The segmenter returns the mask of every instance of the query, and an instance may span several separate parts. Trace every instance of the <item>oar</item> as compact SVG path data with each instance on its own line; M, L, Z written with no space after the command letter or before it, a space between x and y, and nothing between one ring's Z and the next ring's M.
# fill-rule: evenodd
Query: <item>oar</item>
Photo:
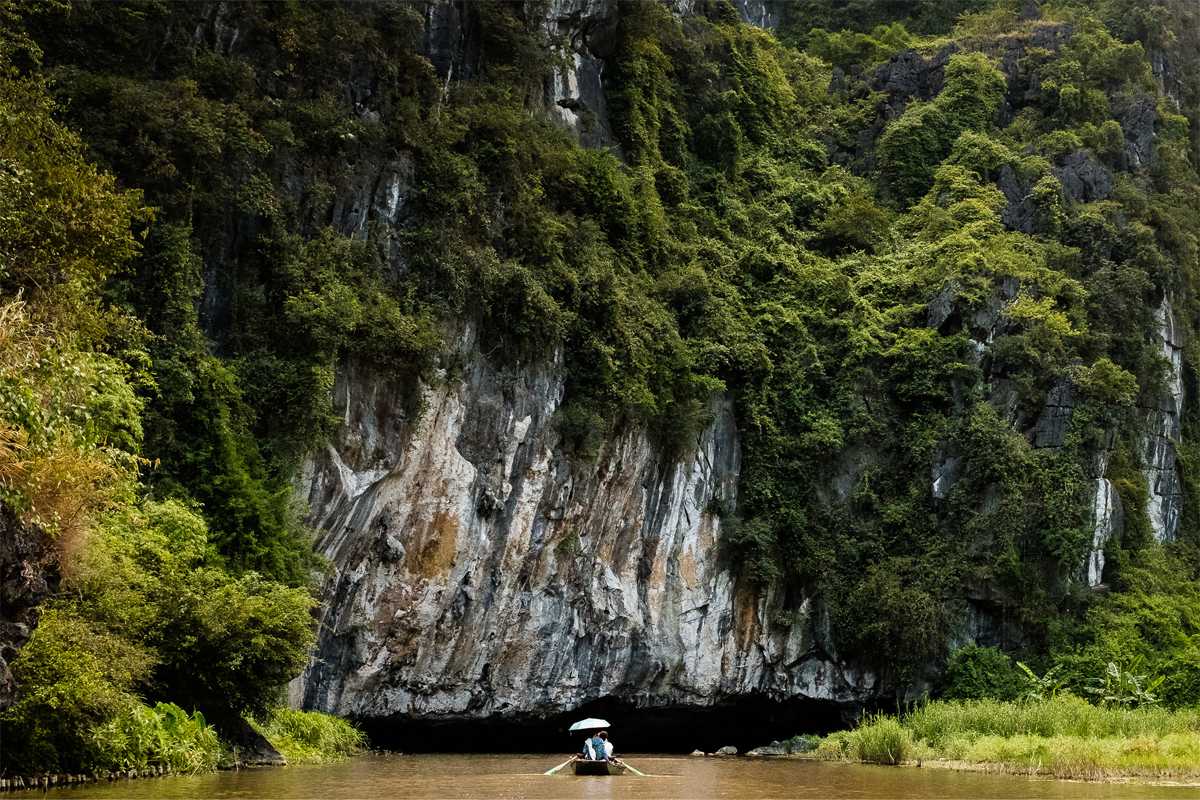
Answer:
M627 761L622 760L620 763L635 774L641 777L647 777L647 775L636 768Z
M545 772L543 774L547 776L552 775L575 760L574 755L573 757L556 766Z

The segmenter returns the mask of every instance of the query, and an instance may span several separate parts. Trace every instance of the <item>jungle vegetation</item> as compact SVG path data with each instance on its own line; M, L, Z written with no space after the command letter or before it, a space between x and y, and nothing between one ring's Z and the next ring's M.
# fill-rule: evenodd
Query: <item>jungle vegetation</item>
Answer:
M468 318L503 343L496 358L543 357L560 347L569 377L557 428L573 459L594 460L616 430L643 425L667 455L686 452L704 425L713 392L734 398L744 457L737 505L721 502L722 555L748 584L819 600L841 657L862 661L902 693L915 685L963 697L1005 697L1018 659L1082 692L1114 665L1155 681L1155 702L1188 707L1200 701L1200 533L1196 403L1186 403L1179 457L1185 512L1174 541L1157 542L1149 521L1143 434L1169 379L1153 314L1169 293L1187 342L1194 342L1200 226L1194 10L1179 0L1058 0L1027 14L1017 0L859 1L797 0L774 33L746 25L728 0L703 0L685 17L654 1L622 4L605 58L608 146L584 148L545 113L544 83L568 46L542 24L546 1L469 3L473 49L451 81L423 53L425 3L236 3L0 1L0 500L56 542L65 578L15 665L20 695L4 715L6 768L72 770L120 759L165 759L116 731L203 728L197 712L217 703L265 716L312 643L312 588L321 569L290 484L300 461L337 426L329 396L338 366L353 358L429 381L448 360L445 330ZM1105 544L1104 593L1084 582L1096 479L1110 479L1123 507L1123 531ZM392 220L346 208L345 197L377 175L392 176L406 193ZM996 649L959 650L969 593L1005 621ZM1041 444L1031 429L1056 386L1074 398L1061 438ZM879 76L918 62L915 91L889 90ZM935 497L930 466L954 458L954 483ZM1196 349L1184 350L1184 383L1195 386ZM266 715L298 737L303 724Z

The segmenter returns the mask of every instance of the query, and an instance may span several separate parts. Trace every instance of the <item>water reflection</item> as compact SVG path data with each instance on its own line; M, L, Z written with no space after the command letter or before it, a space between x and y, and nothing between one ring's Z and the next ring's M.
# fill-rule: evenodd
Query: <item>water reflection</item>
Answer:
M268 800L359 798L366 800L447 800L453 798L528 798L550 800L565 798L640 800L677 797L692 800L735 798L899 798L967 798L971 800L1029 798L1200 798L1200 790L1186 787L1090 784L928 769L873 767L793 761L758 761L744 758L714 759L630 754L628 760L651 777L576 777L566 771L548 778L540 773L562 760L551 755L370 755L337 765L256 770L189 777L144 780L61 789L35 796L51 798L111 798L181 800L185 798L261 798ZM34 797L34 793L16 793L13 798Z

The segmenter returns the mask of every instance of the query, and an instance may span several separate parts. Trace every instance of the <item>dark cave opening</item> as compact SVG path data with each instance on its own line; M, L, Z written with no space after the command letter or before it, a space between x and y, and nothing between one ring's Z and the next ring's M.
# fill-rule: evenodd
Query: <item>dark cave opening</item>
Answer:
M852 723L860 707L810 699L780 700L752 696L712 706L639 707L617 698L603 698L583 705L569 712L544 717L522 715L475 718L460 717L435 719L400 716L358 720L375 747L404 752L525 752L568 753L578 749L584 736L566 732L572 723L588 716L609 720L612 740L619 752L687 753L697 749L710 752L727 745L737 746L739 752L799 734L824 734Z

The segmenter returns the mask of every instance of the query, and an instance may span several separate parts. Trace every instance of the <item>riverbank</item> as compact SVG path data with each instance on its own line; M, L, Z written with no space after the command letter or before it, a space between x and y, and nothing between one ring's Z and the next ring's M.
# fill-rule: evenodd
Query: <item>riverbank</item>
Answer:
M170 776L194 775L254 766L281 766L307 764L325 764L344 760L364 751L366 742L364 734L344 719L323 713L280 708L272 711L263 720L246 720L274 748L283 756L283 764L243 762L226 742L218 741L215 733L199 714L183 718L203 735L187 737L189 742L195 739L204 741L206 749L215 750L205 758L180 758L181 745L168 736L158 736L153 747L149 743L134 754L142 763L121 768L84 769L78 772L59 772L0 777L0 792L121 781ZM179 738L178 725L171 730ZM171 763L154 763L164 758Z
M879 715L868 719L856 729L837 732L817 740L795 739L790 743L796 757L819 760L901 765L910 764L969 771L1046 776L1075 780L1099 781L1156 780L1191 783L1200 782L1200 713L1192 710L1172 711L1159 708L1130 709L1096 706L1069 695L1041 701L1016 703L995 701L931 702L901 716Z
M144 769L85 774L60 773L31 776L0 777L0 792L39 789L46 790L56 787L74 786L90 783L112 782L142 778L163 777L179 774L162 767L152 767Z
M1099 783L1122 785L1136 785L1174 787L1191 787L1200 788L1200 775L1180 776L1174 777L1127 774L1094 775L1089 777L1075 777L1055 773L1048 770L1028 770L1014 769L1005 764L998 763L940 760L908 761L900 766L995 775L1008 775L1020 777L1033 777L1067 781Z

